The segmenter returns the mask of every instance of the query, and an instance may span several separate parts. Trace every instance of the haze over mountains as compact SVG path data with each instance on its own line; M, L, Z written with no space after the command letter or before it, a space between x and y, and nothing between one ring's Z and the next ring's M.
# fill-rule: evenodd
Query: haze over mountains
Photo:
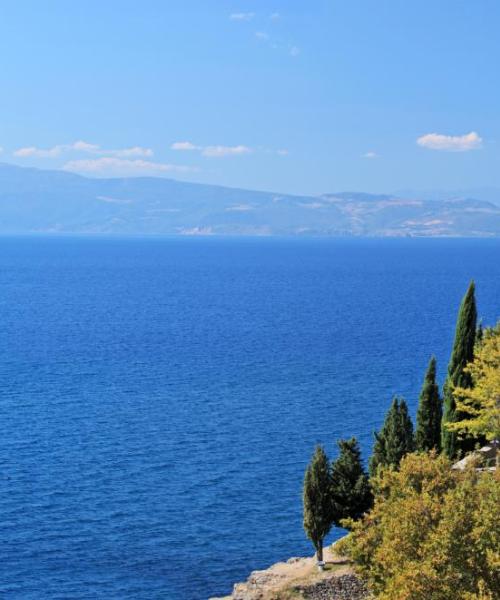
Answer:
M500 206L492 201L467 197L448 197L438 192L419 195L414 192L384 195L351 192L329 193L319 196L297 196L190 183L170 179L149 177L96 179L61 171L40 170L0 164L0 234L50 233L224 235L321 235L374 236L471 236L489 237L500 235ZM488 190L489 197L494 198L494 190Z

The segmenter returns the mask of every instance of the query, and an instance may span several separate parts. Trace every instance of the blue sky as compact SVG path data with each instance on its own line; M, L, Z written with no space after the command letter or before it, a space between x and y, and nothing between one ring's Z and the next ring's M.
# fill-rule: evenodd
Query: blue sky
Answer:
M381 192L402 189L454 189L500 185L500 80L497 73L500 60L500 3L496 0L355 0L262 1L88 0L83 2L19 0L3 3L0 25L2 92L0 99L0 160L21 165L71 170L92 176L125 175L160 175L191 181L295 193L316 193L350 190Z

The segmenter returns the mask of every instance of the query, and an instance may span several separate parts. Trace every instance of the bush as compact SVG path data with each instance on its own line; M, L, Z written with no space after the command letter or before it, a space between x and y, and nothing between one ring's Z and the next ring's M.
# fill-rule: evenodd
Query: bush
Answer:
M494 599L500 597L500 521L497 516L500 503L500 473L478 472L472 468L460 473L452 471L450 463L446 458L432 454L409 454L402 460L399 471L383 468L372 481L375 498L374 509L360 521L349 524L353 532L338 544L338 550L348 555L355 561L357 569L380 600L451 600Z

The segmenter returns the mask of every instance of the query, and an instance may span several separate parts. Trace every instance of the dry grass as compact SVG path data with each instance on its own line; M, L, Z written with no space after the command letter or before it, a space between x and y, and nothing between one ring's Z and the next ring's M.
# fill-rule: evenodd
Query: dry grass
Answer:
M281 576L281 579L274 584L270 585L264 596L265 600L296 600L303 597L301 593L296 589L299 585L304 586L313 585L324 579L334 577L352 572L352 568L349 562L342 557L335 555L330 548L325 548L324 554L325 564L324 571L318 571L315 557L305 558L293 563L279 563L272 567L273 571Z

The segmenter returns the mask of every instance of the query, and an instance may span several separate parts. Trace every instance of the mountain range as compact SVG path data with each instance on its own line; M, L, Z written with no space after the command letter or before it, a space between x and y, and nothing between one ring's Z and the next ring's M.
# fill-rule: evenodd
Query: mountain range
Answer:
M0 163L0 234L57 233L101 234L212 235L320 235L343 236L470 236L491 237L500 235L500 206L495 202L463 196L446 197L441 194L407 192L395 194L371 194L355 192L327 193L317 196L290 195L184 182L166 178L144 177L96 179L62 171L32 169Z

